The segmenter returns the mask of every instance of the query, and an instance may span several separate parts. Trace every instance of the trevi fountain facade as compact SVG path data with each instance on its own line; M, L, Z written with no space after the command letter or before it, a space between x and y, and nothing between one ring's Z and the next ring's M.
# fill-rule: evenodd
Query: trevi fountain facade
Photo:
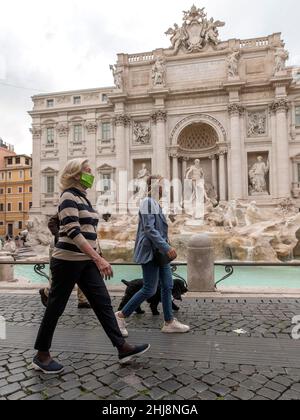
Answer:
M111 261L131 261L138 218L128 203L138 203L143 195L143 182L150 173L159 174L172 183L164 197L169 206L171 243L179 250L179 259L186 262L187 244L192 234L207 232L214 242L216 260L228 259L275 262L289 260L300 253L300 67L288 67L286 63L289 57L280 33L254 39L221 41L223 22L209 17L205 10L194 6L183 14L182 20L165 31L170 38L170 47L137 54L118 54L116 64L110 66L114 82L113 87L38 95L33 97L32 123L33 149L33 205L29 227L29 237L31 245L38 248L38 253L49 244L51 237L46 227L46 219L55 213L59 197L58 177L61 170L68 160L79 157L88 159L96 174L97 183L88 196L104 217L99 224L99 235L105 253ZM187 212L184 202L185 185L190 185L193 194L202 186L204 203L201 214Z

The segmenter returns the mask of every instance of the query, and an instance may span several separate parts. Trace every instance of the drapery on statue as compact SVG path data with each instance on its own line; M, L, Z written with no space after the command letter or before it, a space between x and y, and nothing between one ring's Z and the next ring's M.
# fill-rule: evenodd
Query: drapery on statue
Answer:
M289 52L282 47L281 48L277 48L277 50L275 54L275 75L285 70L286 66L286 62L289 58Z
M267 188L266 176L268 173L270 168L269 161L265 163L262 156L258 156L257 161L249 171L249 175L251 183L252 191L251 190L251 195L255 195L255 193L268 193Z
M147 187L147 179L150 175L150 173L145 162L144 164L143 162L142 167L138 172L136 180L136 194L137 198L143 198L145 195Z
M122 90L123 90L123 70L116 65L110 65L110 70L112 71L114 79L114 82L117 89Z
M157 57L156 61L152 68L152 75L153 85L156 86L165 86L165 74L166 72L163 58L161 57Z
M173 28L169 28L167 32L164 33L167 35L171 35L171 42L174 55L175 54L177 54L181 46L184 46L189 37L187 32L186 31L186 24L183 25L182 28L178 28L180 27L175 23Z
M201 162L200 159L196 159L193 165L189 168L188 169L186 173L186 180L192 180L192 195L191 200L193 201L197 198L201 197L201 193L205 194L204 195L205 200L208 200L209 198L207 195L205 187L205 175L203 170L201 166Z
M231 78L235 78L239 76L238 70L238 66L240 57L240 51L233 51L227 58L228 73L228 77Z

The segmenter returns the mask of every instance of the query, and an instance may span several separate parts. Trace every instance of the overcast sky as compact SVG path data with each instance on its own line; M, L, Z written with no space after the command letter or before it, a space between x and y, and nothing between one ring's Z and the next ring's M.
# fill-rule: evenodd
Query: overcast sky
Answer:
M107 1L95 0L0 0L1 27L0 32L0 136L6 141L15 145L17 153L31 153L31 136L29 132L31 120L27 113L32 107L31 95L55 91L109 86L113 84L109 64L116 63L116 53L136 53L169 46L169 40L163 33L176 22L182 23L182 11L190 9L194 0L111 0ZM300 3L296 0L195 0L196 7L205 7L209 17L225 21L227 25L219 30L222 41L231 38L249 38L268 35L277 32L282 32L287 48L290 52L289 65L300 64L299 27Z

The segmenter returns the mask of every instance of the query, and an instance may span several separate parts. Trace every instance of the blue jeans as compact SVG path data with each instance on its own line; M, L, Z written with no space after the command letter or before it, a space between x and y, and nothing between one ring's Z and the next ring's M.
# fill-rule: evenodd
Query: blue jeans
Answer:
M127 318L131 316L134 311L145 301L155 295L159 284L161 288L161 298L165 321L169 322L173 320L172 300L173 278L170 264L161 267L152 261L142 266L144 286L127 304L122 311L123 315Z

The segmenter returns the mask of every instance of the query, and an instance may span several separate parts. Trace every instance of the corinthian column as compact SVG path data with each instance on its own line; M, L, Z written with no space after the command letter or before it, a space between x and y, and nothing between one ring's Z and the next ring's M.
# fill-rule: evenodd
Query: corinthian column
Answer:
M119 212L123 214L127 214L127 203L128 199L127 192L128 192L127 155L129 152L126 146L127 145L126 138L126 128L130 123L130 119L126 114L122 114L117 116L115 120L116 130L115 140L116 152L116 165L117 169L116 173L117 195L117 200Z
M212 163L212 183L214 187L216 194L218 190L217 172L217 157L216 155L212 155L209 157Z
M226 173L225 160L225 156L227 153L228 152L224 150L219 153L219 186L220 192L219 190L220 198L219 196L220 201L226 201Z
M154 160L153 164L154 171L165 178L167 177L167 163L166 140L166 122L167 116L166 111L160 110L152 115L152 120L155 125L156 123L156 137L153 144L154 150Z
M276 164L277 180L277 186L278 198L285 198L290 197L291 193L290 172L289 146L288 133L288 125L287 116L289 107L287 99L283 98L274 101L271 106L271 110L276 114L276 130L277 134L276 138L277 160Z
M177 154L173 154L172 157L173 171L172 177L173 191L174 207L175 209L178 208L180 200L180 191L179 187L180 183L179 178L179 167L178 156Z
M237 103L233 103L228 106L228 110L230 117L231 141L230 161L231 177L231 199L239 199L243 198L242 173L242 147L240 129L240 118L244 112L244 107Z
M41 187L41 141L42 131L39 126L32 126L34 127L30 130L32 134L33 140L33 146L32 181L32 202L33 204L30 213L34 213L41 214L41 192L42 194Z

